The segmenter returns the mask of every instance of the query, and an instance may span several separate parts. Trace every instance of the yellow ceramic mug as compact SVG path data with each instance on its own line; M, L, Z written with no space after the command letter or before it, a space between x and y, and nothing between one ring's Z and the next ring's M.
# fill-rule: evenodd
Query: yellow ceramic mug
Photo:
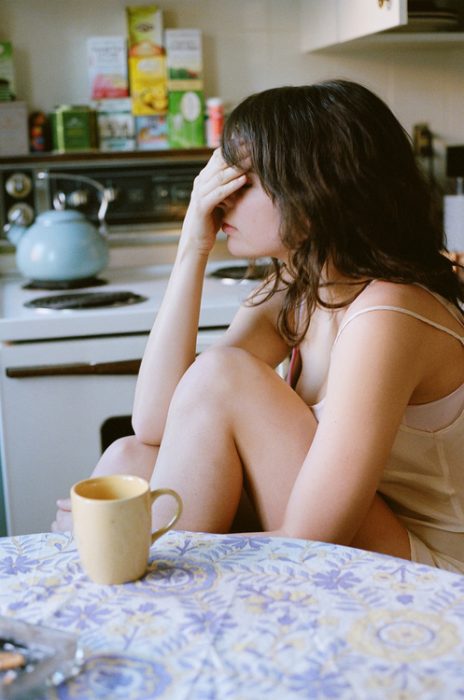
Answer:
M103 584L118 584L139 579L146 572L150 545L171 528L176 523L182 512L182 501L178 493L170 489L159 489L151 491L147 481L139 477L127 475L115 475L92 478L76 483L71 490L71 499L75 538L83 567L93 581ZM176 513L166 525L152 532L151 507L155 500L164 495L169 495L177 501Z

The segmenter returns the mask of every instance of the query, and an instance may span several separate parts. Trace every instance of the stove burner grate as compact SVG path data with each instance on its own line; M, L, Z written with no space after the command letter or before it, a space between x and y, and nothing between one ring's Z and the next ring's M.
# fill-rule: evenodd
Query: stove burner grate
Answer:
M58 290L66 290L77 289L100 286L108 284L107 280L96 277L90 277L88 278L69 280L32 280L23 286L22 288L26 290L47 290L51 291Z
M272 269L271 265L260 264L258 265L238 265L219 268L211 273L210 276L222 279L227 279L240 281L243 280L258 280L266 278Z
M98 292L76 293L48 296L36 298L23 305L29 308L50 309L55 310L82 309L108 307L122 306L139 303L148 300L144 296L128 291L113 291L109 292Z

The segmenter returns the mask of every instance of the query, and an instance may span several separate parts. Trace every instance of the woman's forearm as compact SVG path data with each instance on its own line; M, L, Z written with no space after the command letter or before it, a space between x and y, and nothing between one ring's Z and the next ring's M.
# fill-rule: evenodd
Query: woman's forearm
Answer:
M195 359L196 343L203 282L208 256L181 242L162 304L158 313L145 350L136 387L133 414L133 428L140 440L149 444L159 444L163 431L169 405L176 386L186 370Z

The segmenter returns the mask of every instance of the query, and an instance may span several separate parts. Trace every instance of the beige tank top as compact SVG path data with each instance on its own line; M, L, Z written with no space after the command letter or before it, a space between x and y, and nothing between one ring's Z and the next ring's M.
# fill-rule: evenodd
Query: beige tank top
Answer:
M437 554L437 559L443 568L464 573L464 383L450 394L436 401L418 406L408 406L394 443L378 489L393 510L409 530L431 551ZM464 320L459 311L443 298L427 290L448 309L450 313L463 327L462 335L409 310L392 306L375 306L360 310L348 318L341 326L337 337L348 324L361 314L377 310L387 310L407 314L454 337L464 347ZM323 407L323 400L313 408L317 419Z

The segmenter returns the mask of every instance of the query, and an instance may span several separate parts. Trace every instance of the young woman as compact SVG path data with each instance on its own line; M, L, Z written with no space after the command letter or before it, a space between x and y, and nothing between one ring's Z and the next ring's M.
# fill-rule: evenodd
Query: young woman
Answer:
M276 88L249 97L233 111L226 125L222 144L196 179L168 289L147 345L137 385L133 415L134 436L117 441L105 452L94 473L130 472L151 478L152 485L175 488L185 501L179 528L226 533L234 520L243 486L252 502L264 534L320 540L368 549L464 573L464 349L463 286L444 251L443 233L428 188L417 167L409 139L387 106L363 86L345 81L331 81L309 86ZM220 342L194 360L203 279L209 254L221 227L232 255L247 258L271 256L276 270L240 310ZM69 501L60 501L55 529L70 528ZM288 383L273 370L292 352ZM154 518L166 517L160 504Z

